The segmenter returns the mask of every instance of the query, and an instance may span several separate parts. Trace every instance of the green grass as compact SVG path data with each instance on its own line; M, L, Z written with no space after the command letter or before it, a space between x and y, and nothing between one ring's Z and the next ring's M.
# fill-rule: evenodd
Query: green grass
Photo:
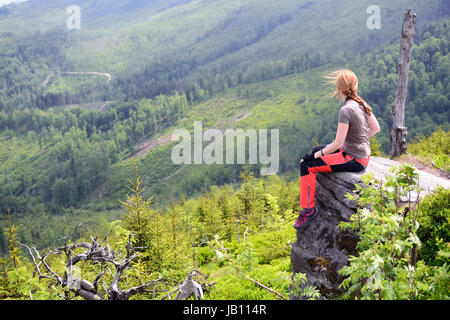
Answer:
M2 179L7 175L10 182L15 185L19 179L19 177L23 175L24 179L30 180L37 173L39 168L44 165L43 161L40 158L41 151L37 142L30 136L18 136L8 137L5 133L0 133L0 169Z
M430 137L420 137L414 140L407 145L407 152L415 156L420 160L432 166L431 161L433 161L435 167L448 171L446 172L450 174L450 131L445 131L440 127L436 132L432 133Z
M280 230L255 234L249 232L245 246L242 239L240 245L236 239L231 242L225 242L224 246L231 249L227 251L231 254L233 263L219 259L215 256L210 260L212 261L200 266L200 270L209 276L209 282L216 281L215 287L209 292L205 294L205 300L223 299L228 300L276 300L281 299L276 295L266 290L241 275L243 274L278 292L288 299L289 295L289 286L291 282L290 278L292 271L290 259L290 247L287 245L288 241L295 241L295 231L290 224L285 223ZM236 271L238 265L241 271L241 272Z

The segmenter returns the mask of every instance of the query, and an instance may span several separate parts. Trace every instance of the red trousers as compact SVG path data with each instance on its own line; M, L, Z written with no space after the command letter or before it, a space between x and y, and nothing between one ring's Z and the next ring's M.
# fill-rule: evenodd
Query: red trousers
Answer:
M311 161L305 161L301 162L300 167L301 178L300 181L300 206L303 208L315 208L316 172L340 172L344 171L349 172L356 172L364 170L367 166L369 162L370 156L363 159L357 159L347 154L341 149L340 149L332 153ZM313 153L319 151L326 146L320 146L313 149Z

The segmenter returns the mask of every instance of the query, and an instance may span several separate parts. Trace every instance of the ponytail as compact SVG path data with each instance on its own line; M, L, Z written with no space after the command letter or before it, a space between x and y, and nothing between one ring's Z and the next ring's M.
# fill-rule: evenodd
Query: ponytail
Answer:
M354 100L363 107L365 112L370 116L372 115L372 110L371 106L366 103L358 94L351 94L347 96Z

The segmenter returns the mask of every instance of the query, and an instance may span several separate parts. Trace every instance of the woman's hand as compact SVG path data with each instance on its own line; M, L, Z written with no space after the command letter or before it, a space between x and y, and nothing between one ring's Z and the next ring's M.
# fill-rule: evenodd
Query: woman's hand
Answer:
M321 155L321 151L320 150L318 151L313 154L308 154L303 157L300 162L301 164L304 161L311 161L315 159L319 158L323 155Z
M316 159L317 157L317 152L314 154L307 154L301 159L300 163L304 161L312 161Z

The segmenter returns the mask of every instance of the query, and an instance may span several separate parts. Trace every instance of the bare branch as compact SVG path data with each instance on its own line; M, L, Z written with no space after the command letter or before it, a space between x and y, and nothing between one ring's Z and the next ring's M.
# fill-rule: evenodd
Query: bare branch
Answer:
M162 278L154 280L151 281L151 282L138 286L131 288L122 292L122 294L125 299L122 300L128 300L129 297L137 293L145 292L149 292L146 290L144 290L148 287L153 285L162 280Z
M264 289L276 295L282 299L285 300L287 300L286 297L285 297L276 291L262 284L256 280L253 279L244 274L241 275L245 276L243 277L249 280L258 285Z
M174 289L162 297L160 300L163 300L167 298L168 296L170 299L170 295L177 291L181 288L181 285L180 285Z
M187 299L191 296L194 296L195 299L201 299L203 296L203 292L210 286L214 286L215 282L211 284L206 281L202 284L198 283L197 281L193 280L193 276L198 273L205 279L209 278L198 270L194 268L188 275L187 277L181 285L162 298L163 300L166 296L170 296L173 292L178 291L178 293L174 300L180 300Z
M146 292L166 292L159 290L157 291L155 287L161 283L162 279L153 280L147 283L124 290L120 289L119 282L126 270L135 259L139 257L135 247L132 246L132 233L130 233L126 247L127 253L126 257L117 257L106 242L106 236L100 244L96 238L91 238L91 243L87 242L81 242L73 244L66 244L53 250L49 250L42 256L36 248L17 242L29 251L36 272L41 280L43 278L48 279L58 286L64 288L65 292L64 296L57 294L65 299L69 299L70 292L80 296L87 300L127 300L134 294ZM86 279L73 279L72 271L72 267L81 261L89 261L93 264L99 263L101 267L100 273L97 275L92 283ZM65 256L66 270L62 276L53 270L45 259L52 255L58 255ZM107 292L107 298L101 296L98 290L98 284L100 279L108 270L113 276L113 280L109 286L101 281L102 288ZM115 273L105 266L109 265L115 266ZM145 290L150 286L155 286L152 291ZM42 264L46 269L41 268ZM84 250L81 252L77 250Z

